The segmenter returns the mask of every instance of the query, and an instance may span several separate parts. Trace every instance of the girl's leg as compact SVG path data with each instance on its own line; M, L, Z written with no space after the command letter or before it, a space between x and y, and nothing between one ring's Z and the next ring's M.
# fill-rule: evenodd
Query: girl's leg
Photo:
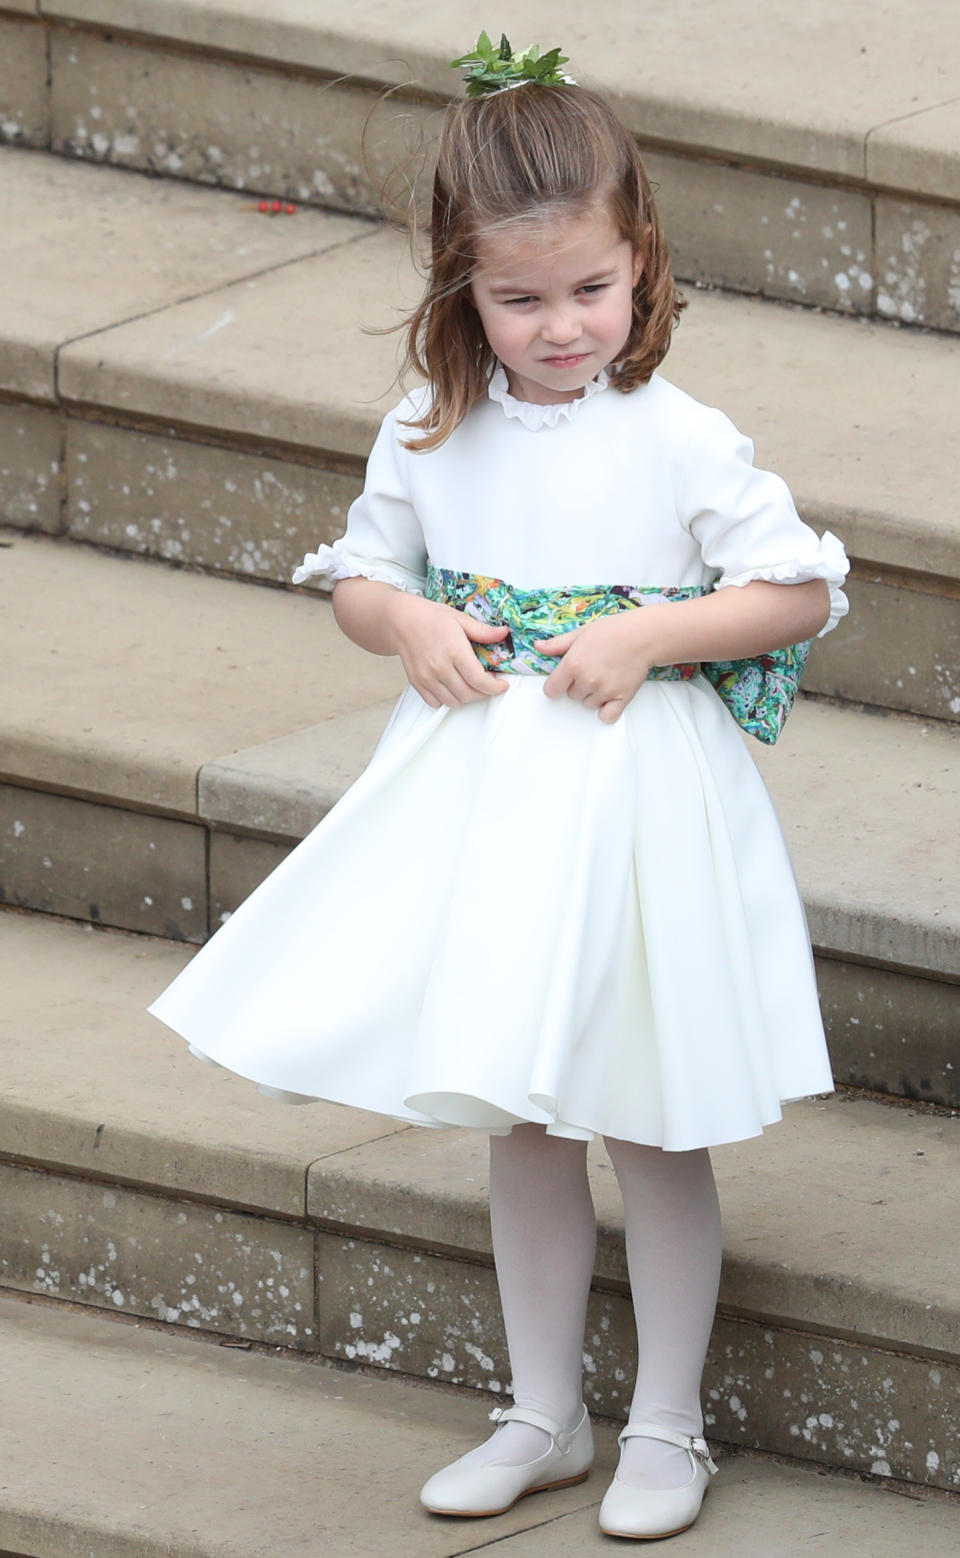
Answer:
M575 1425L582 1403L582 1359L587 1300L594 1264L596 1237L595 1213L586 1174L586 1143L547 1135L541 1126L527 1124L515 1127L507 1136L491 1137L490 1204L494 1254L513 1378L514 1403L542 1412L566 1428ZM522 1464L543 1454L550 1446L550 1437L540 1428L517 1422L504 1423L492 1438L465 1457L469 1464Z
M703 1426L700 1402L701 1378L717 1300L722 1249L720 1210L708 1151L673 1152L608 1138L604 1139L619 1182L624 1202L628 1266L638 1335L639 1367L630 1413L632 1423L651 1422L686 1434L701 1435ZM634 1437L624 1442L619 1478L637 1486L662 1489L681 1486L690 1480L690 1460L686 1452L659 1441Z

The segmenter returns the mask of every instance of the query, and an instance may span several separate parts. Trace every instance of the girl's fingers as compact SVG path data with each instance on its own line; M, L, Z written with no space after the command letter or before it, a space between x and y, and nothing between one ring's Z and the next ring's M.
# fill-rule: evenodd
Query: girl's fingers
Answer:
M546 692L553 682L557 690L551 694L558 697L563 693L577 701L583 702L584 706L597 711L600 719L605 723L614 723L620 717L629 701L628 697L617 696L611 697L609 689L600 689L584 684L578 684L574 676L570 675L565 686L560 686L560 667L557 672L551 673L545 685Z
M540 654L561 656L565 654L580 635L583 629L576 629L564 634L552 636L546 639L539 639L534 641L534 647Z
M441 706L440 700L425 686L413 683L415 689L428 706L435 709Z
M482 622L461 612L460 617L461 626L467 637L474 642L495 642L503 638L510 630L506 624L495 624Z
M558 697L568 694L575 697L580 695L574 690L575 684L575 669L567 663L566 659L561 659L556 669L550 672L544 685L545 694L549 697Z
M455 662L441 675L436 676L431 685L440 703L452 708L504 691L505 679L497 677L480 669L478 662L474 661L472 666L459 667Z
M454 660L454 667L472 690L474 694L485 697L495 695L503 691L506 685L506 679L485 669L472 652L465 656Z

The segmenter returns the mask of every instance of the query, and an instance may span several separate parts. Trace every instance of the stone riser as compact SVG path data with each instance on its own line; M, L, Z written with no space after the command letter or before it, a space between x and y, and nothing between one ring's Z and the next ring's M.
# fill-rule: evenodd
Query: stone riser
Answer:
M819 955L816 960L819 994L835 1080L841 1084L952 1107L960 1107L960 1064L958 1060L958 1026L960 1022L960 989L957 985L912 975L901 970L879 968Z
M960 1475L955 1446L960 1417L960 1366L900 1355L871 1344L854 1343L727 1311L721 1298L704 1376L703 1394L707 1434L722 1442L771 1451L857 1471L954 1488ZM332 1234L320 1234L320 1350L329 1357L365 1362L485 1391L503 1387L509 1375L495 1276L490 1268ZM600 1413L626 1417L636 1364L636 1337L629 1297L595 1289L591 1295L586 1327L584 1400Z
M200 823L146 813L39 790L0 784L0 903L187 942L202 943L287 853L289 845L209 831Z
M67 155L349 211L374 212L386 188L402 202L407 181L423 160L421 141L432 136L438 110L401 96L382 100L375 91L204 53L144 43L113 34L0 16L0 135L14 143L49 147ZM960 248L960 209L898 192L797 178L791 168L734 166L654 148L646 156L660 199L677 273L685 278L775 298L960 331L956 254Z
M119 550L260 581L288 584L293 567L307 551L342 534L349 505L362 490L362 470L350 473L280 455L272 456L123 427L90 422L50 408L0 400L0 446L4 451L0 480L0 519L14 526L53 535L63 534Z
M73 417L51 409L0 401L0 439L5 451L0 480L0 517L14 525L248 579L286 584L299 557L342 533L348 507L362 488L362 475L281 456L272 456ZM955 581L856 561L849 591L852 615L841 633L815 643L804 684L810 692L938 719L960 721L960 588Z
M0 903L192 943L202 943L288 853L290 844L215 830L193 823L11 785L0 785ZM819 984L835 1077L838 1082L951 1107L960 1105L960 1067L955 1066L957 986L893 969L880 969L828 957L818 958Z
M854 560L846 591L851 608L839 631L813 643L803 684L806 692L945 721L960 721L960 594L954 582L916 574L907 583L902 574Z
M505 1395L509 1373L494 1272L489 1263L403 1248L330 1230L7 1164L0 1164L5 1219L0 1256L0 1286L369 1366ZM707 1431L719 1441L936 1487L955 1487L960 1470L951 1460L960 1425L960 1371L957 1361L906 1356L869 1341L840 1340L769 1317L746 1316L723 1304L723 1291L704 1382ZM592 1293L585 1340L585 1398L596 1412L625 1417L636 1361L635 1332L628 1296L600 1288Z

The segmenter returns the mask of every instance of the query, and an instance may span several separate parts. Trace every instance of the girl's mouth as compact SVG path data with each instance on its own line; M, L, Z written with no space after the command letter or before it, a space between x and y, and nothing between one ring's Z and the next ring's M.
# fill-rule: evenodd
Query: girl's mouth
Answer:
M562 369L575 367L587 359L588 353L584 352L577 354L552 356L544 359L545 363L553 368Z

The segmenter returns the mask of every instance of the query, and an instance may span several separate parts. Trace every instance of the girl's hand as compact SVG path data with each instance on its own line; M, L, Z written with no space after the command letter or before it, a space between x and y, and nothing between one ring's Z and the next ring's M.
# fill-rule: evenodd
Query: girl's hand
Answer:
M598 710L600 721L614 723L646 679L654 662L654 651L641 622L642 612L635 611L616 615L602 616L566 634L535 641L535 647L540 654L561 656L558 666L547 678L543 689L549 697L570 696Z
M394 592L396 598L389 603L395 650L401 658L408 680L430 707L455 707L506 691L506 678L484 670L474 652L472 643L496 643L509 633L508 627L482 623L446 605L416 595Z

